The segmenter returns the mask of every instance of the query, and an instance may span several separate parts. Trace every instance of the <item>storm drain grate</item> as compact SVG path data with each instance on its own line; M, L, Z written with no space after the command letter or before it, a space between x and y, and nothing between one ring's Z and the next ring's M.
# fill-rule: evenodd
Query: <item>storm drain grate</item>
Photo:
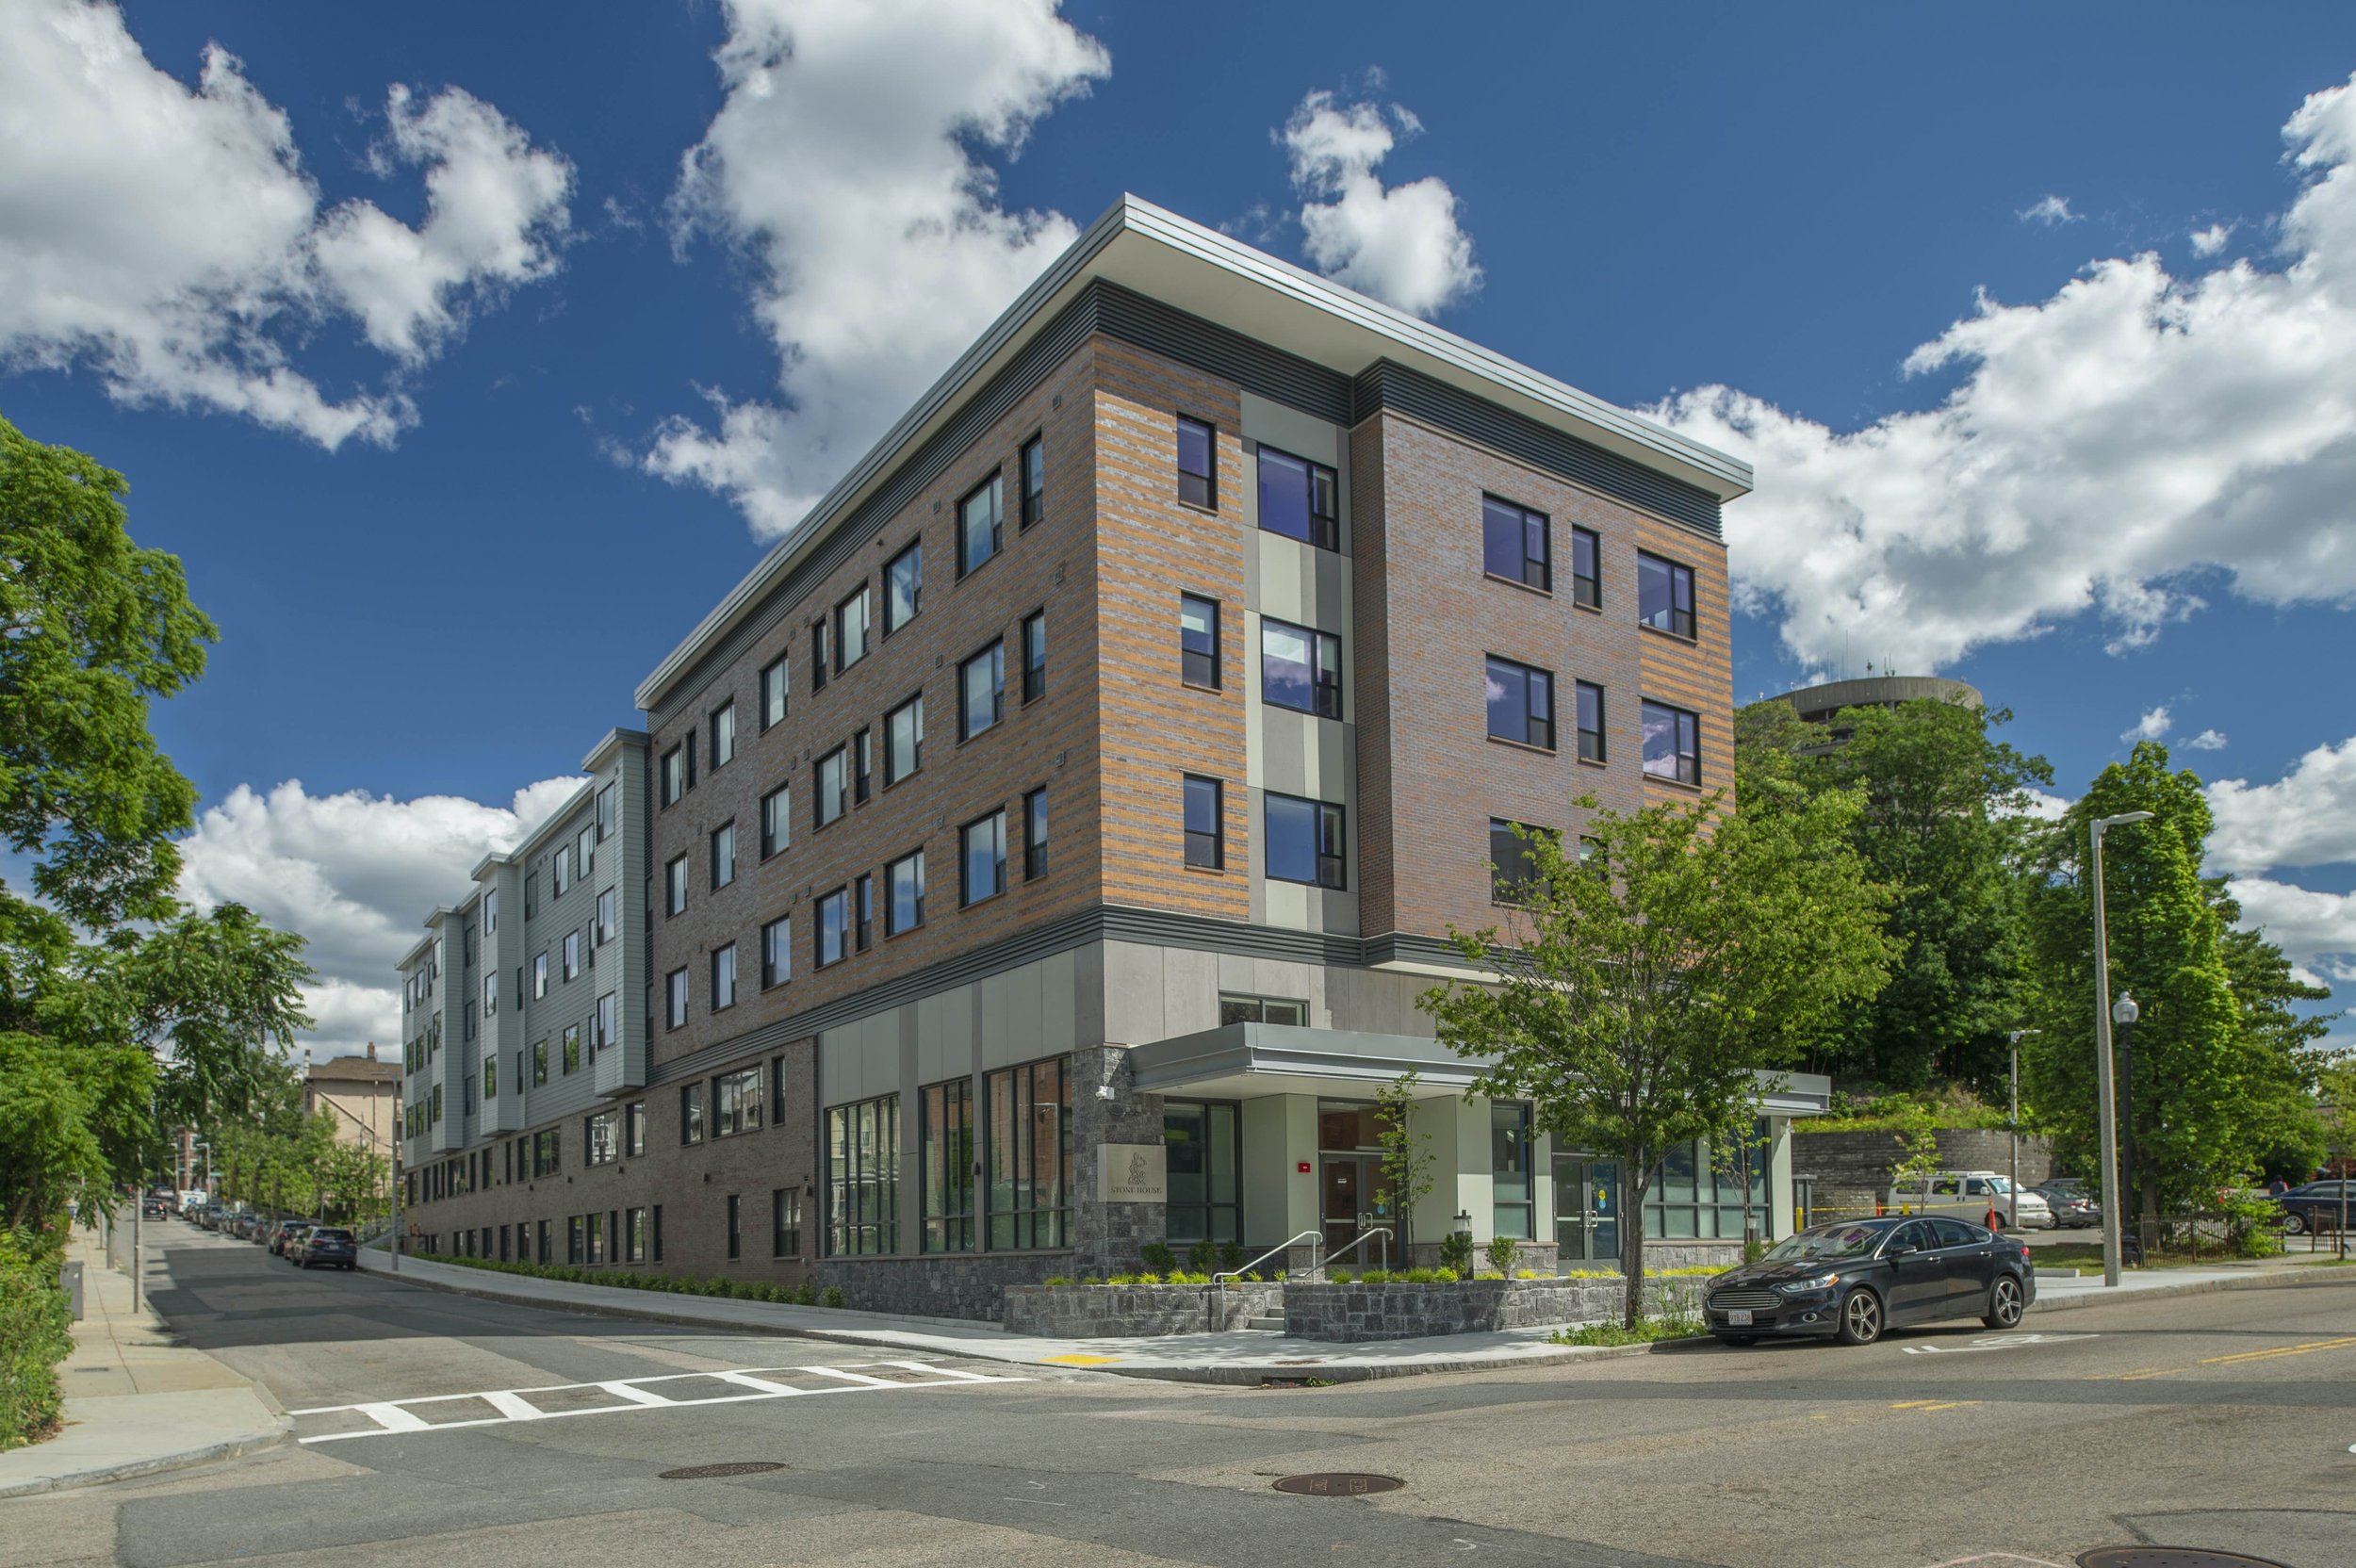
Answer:
M2184 1547L2126 1545L2094 1548L2079 1555L2075 1560L2080 1568L2284 1568L2278 1562L2233 1552Z
M1284 1477L1272 1482L1274 1490L1298 1494L1330 1496L1364 1495L1400 1489L1405 1484L1401 1478L1377 1474L1345 1473L1314 1473Z
M723 1478L774 1472L788 1468L785 1464L776 1462L733 1462L682 1467L660 1472L657 1478L677 1480Z

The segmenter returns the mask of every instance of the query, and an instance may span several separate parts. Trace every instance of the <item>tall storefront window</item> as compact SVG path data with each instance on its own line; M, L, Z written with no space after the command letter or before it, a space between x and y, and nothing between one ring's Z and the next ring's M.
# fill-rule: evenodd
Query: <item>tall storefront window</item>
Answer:
M1238 1108L1234 1102L1165 1102L1165 1138L1167 1156L1166 1239L1175 1243L1241 1241Z
M1530 1106L1522 1102L1492 1102L1490 1110L1495 1235L1518 1240L1533 1239L1532 1164Z
M832 1108L826 1114L828 1181L827 1251L830 1256L887 1254L897 1251L898 1099L895 1093Z
M974 1247L973 1207L974 1179L973 1103L970 1080L958 1079L930 1086L921 1090L924 1120L921 1144L924 1222L923 1250L928 1252L967 1251Z
M1067 1247L1071 1159L1070 1079L1061 1057L988 1073L985 1082L989 1139L989 1245L992 1250Z
M1767 1181L1768 1130L1763 1120L1755 1124L1751 1138L1742 1146L1714 1150L1707 1139L1676 1147L1667 1152L1645 1199L1645 1231L1648 1238L1741 1240L1745 1236L1746 1199L1748 1222L1763 1236L1770 1231Z

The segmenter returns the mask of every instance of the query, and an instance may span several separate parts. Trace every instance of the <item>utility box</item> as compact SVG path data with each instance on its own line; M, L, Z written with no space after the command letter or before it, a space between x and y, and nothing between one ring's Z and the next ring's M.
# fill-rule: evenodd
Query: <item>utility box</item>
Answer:
M68 1298L72 1320L78 1322L84 1318L84 1265L80 1260L64 1262L61 1266L60 1283Z

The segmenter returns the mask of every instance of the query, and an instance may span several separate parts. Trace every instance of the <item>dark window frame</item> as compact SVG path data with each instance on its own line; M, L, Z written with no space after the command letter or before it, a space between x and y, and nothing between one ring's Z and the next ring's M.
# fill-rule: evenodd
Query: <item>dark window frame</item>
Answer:
M959 1077L922 1086L919 1091L920 1109L919 1178L922 1226L920 1247L926 1253L974 1251L978 1244L977 1100L971 1078Z
M1047 654L1046 613L1043 607L1025 615L1020 624L1019 640L1022 652L1022 703L1026 706L1042 698L1046 693Z
M924 744L924 691L920 689L883 715L884 742L883 787L888 790L902 780L922 771ZM898 733L896 721L914 710L910 759L905 769L897 767Z
M1203 595L1182 592L1180 623L1181 676L1182 685L1200 690L1223 691L1223 636L1221 601ZM1189 631L1185 621L1189 606L1203 606L1208 608L1207 631L1209 645L1207 652L1187 646Z
M1640 767L1646 776L1698 787L1702 781L1702 756L1699 736L1699 715L1695 711L1649 698L1641 698L1640 703L1640 723L1648 743L1655 711L1668 716L1670 723L1672 769L1665 771L1654 766L1648 743Z
M813 902L814 916L812 923L813 969L822 971L845 961L851 955L852 923L849 885L847 881L820 895ZM840 917L837 928L841 948L831 959L825 955L827 931L826 908L829 904L841 900Z
M1262 639L1260 682L1262 702L1284 710L1338 721L1344 717L1344 691L1340 635L1265 614L1261 618ZM1309 641L1309 702L1306 707L1271 696L1268 676L1268 637L1271 628L1299 634ZM1332 668L1327 670L1323 656L1330 647L1333 656Z
M1687 641L1697 641L1697 585L1695 568L1657 553L1640 550L1637 554L1639 592L1639 625ZM1649 618L1643 611L1647 565L1665 571L1668 593L1667 607ZM1658 617L1666 615L1666 625Z
M1214 422L1181 414L1175 416L1173 458L1177 496L1180 504L1212 513L1219 511L1218 459L1218 428ZM1186 468L1187 437L1190 432L1201 432L1203 449L1203 469L1199 472Z
M1017 466L1021 483L1019 531L1027 531L1043 519L1045 478L1043 431L1033 435L1019 448Z
M1328 551L1339 551L1338 474L1333 466L1261 442L1254 453L1255 496L1265 498L1268 490L1268 458L1301 466L1304 493L1302 500L1307 536L1269 526L1268 506L1261 504L1256 528ZM1331 510L1321 513L1317 509L1321 498Z
M828 615L833 629L832 654L834 662L833 677L837 678L854 668L873 651L873 608L869 597L871 585L863 580L856 588L837 601ZM858 609L857 627L858 630L857 652L846 657L846 651L853 642L846 632L851 624L845 615L855 605Z
M1546 594L1552 594L1551 515L1486 491L1482 494L1483 576ZM1513 529L1515 536L1510 549L1518 568L1511 572L1499 570L1501 563L1493 557L1502 553L1493 546L1492 529L1500 526ZM1533 558L1530 552L1533 539L1540 552Z
M960 825L957 838L961 908L970 908L1004 894L1009 887L1005 808L1001 806ZM995 823L996 846L994 885L977 893L973 877L972 850L969 836L974 829Z
M1583 761L1600 764L1608 763L1608 706L1606 689L1594 681L1575 680L1574 685L1574 717L1577 733L1577 757ZM1595 723L1591 728L1588 723L1588 708L1591 695L1593 699Z
M1057 1055L983 1073L983 1174L984 1246L989 1250L1060 1250L1071 1246L1073 1152L1072 1069L1069 1056ZM1053 1193L1041 1192L1039 1142L1043 1131L1055 1142Z
M957 664L958 742L960 745L978 739L998 727L1005 722L1005 681L1004 637L994 638ZM986 660L993 661L991 669L990 719L977 728L973 725L968 673L973 666Z
M924 923L927 879L924 850L921 845L888 862L885 867L884 925L887 939L919 928ZM904 925L900 919L898 872L913 862L915 891L910 917Z
M1557 707L1555 697L1556 678L1553 671L1489 652L1484 655L1484 728L1488 739L1551 752L1557 750ZM1488 682L1497 665L1518 674L1522 693L1520 734L1499 734L1494 727L1497 714L1486 694ZM1545 699L1544 716L1532 710L1533 677L1543 678Z
M1045 876L1048 869L1048 837L1050 826L1048 812L1048 788L1041 786L1025 792L1023 801L1024 881L1036 881Z
M1264 789L1262 833L1264 855L1263 874L1268 879L1336 891L1348 891L1346 808L1341 804ZM1315 845L1312 851L1316 873L1315 880L1282 874L1273 869L1272 851L1278 837L1270 820L1271 809L1279 803L1311 808Z
M761 930L761 988L765 991L790 982L792 977L791 943L792 939L792 916L791 911L762 923Z
M761 669L759 679L759 692L761 708L759 732L764 733L783 722L790 712L790 653L781 653Z
M1216 777L1189 774L1182 776L1182 831L1185 842L1184 863L1191 870L1224 871L1224 780ZM1197 794L1194 786L1207 786L1212 828L1200 830L1192 825L1190 807Z
M921 615L923 585L923 542L921 537L912 540L886 564L883 579L882 637L888 638ZM906 614L895 617L893 591L904 563L912 563L914 581Z
M1601 538L1597 531L1574 525L1569 530L1571 540L1571 572L1574 604L1593 610L1600 610L1602 602L1601 584ZM1579 571L1582 552L1592 571Z
M957 580L962 581L1004 553L1004 530L1005 520L1003 470L994 468L986 478L963 493L957 501L953 520L956 532ZM967 514L967 504L986 492L990 492L992 514L990 519L988 552L977 558L971 558L969 553L973 540Z

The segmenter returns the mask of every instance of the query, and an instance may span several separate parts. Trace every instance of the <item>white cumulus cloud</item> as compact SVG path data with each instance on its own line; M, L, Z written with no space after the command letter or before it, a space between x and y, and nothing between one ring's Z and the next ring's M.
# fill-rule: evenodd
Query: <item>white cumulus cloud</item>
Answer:
M2208 848L2212 869L2240 873L2356 862L2356 737L2338 744L2318 746L2305 754L2282 779L2255 785L2239 778L2216 780L2206 791L2216 825Z
M2049 194L2028 206L2019 210L2017 215L2022 221L2039 223L2049 227L2083 220L2083 215L2074 212L2067 199L2058 195Z
M2229 743L2228 737L2223 732L2212 727L2178 743L2190 749L2211 751L2225 749Z
M2161 705L2145 712L2135 724L2120 735L2120 741L2131 743L2138 741L2159 739L2168 731L2171 720L2168 705Z
M1955 378L1939 404L1843 433L1726 385L1697 388L1652 411L1679 430L1754 463L1758 491L1726 512L1739 603L1778 622L1784 648L1805 666L1826 667L1851 644L1891 649L1911 668L1937 669L1982 645L2035 637L2091 610L2104 620L2114 648L2149 643L2169 623L2198 612L2209 582L2267 606L2356 602L2356 85L2343 84L2310 96L2284 125L2289 162L2303 183L2281 221L2283 253L2266 270L2245 259L2180 278L2154 254L2099 260L2050 298L2016 305L1989 299L1904 360L1908 373Z
M182 896L202 909L233 900L249 906L274 927L303 934L319 981L305 992L317 1027L303 1038L323 1054L354 1054L368 1040L398 1048L400 1010L394 965L424 934L421 922L434 907L465 896L467 874L485 854L513 846L581 785L578 777L557 777L527 786L503 808L453 796L422 796L405 801L358 791L314 796L294 779L263 792L242 785L202 813L194 832L183 841Z
M2356 979L2356 895L2321 892L2269 878L2236 878L2228 882L2228 891L2243 905L2243 926L2263 929L2267 939L2282 949L2302 980L2328 987Z
M552 271L567 227L572 168L559 154L536 147L494 107L453 87L422 101L398 84L389 90L372 167L382 177L423 170L425 220L414 229L358 199L326 207L295 146L287 117L248 80L237 58L217 44L206 48L195 91L150 63L115 7L84 0L0 0L0 367L93 369L118 400L225 411L333 448L352 437L385 443L417 416L399 377L462 330L469 309ZM323 322L346 320L393 362L383 385L336 396L295 366L296 351Z
M753 315L779 355L778 401L744 400L709 390L709 423L678 416L664 424L642 462L650 472L727 494L763 538L783 533L1078 232L1061 213L1008 210L1001 202L995 172L976 150L1014 155L1035 122L1110 71L1107 51L1059 17L1055 0L908 0L887 6L850 0L727 0L728 36L715 56L725 99L699 143L686 155L672 211L680 243L705 234L739 250L753 266Z
M2217 222L2193 232L2189 239L2195 255L2205 258L2213 257L2222 253L2230 241L2237 224L2227 222Z
M1306 199L1299 214L1310 263L1337 281L1416 316L1430 316L1477 291L1482 275L1459 218L1458 201L1448 184L1435 176L1385 188L1376 171L1400 139L1423 128L1413 113L1399 105L1342 104L1331 90L1307 93L1280 134L1290 159L1292 183Z

